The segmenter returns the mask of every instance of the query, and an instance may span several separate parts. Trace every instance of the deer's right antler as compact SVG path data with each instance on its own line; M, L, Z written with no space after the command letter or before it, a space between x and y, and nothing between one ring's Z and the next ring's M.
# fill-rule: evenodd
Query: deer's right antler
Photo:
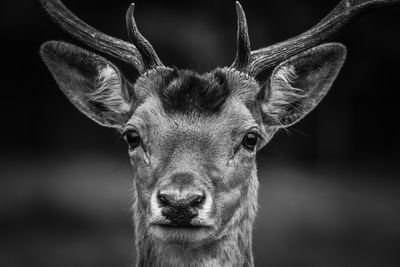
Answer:
M158 66L163 66L151 45L140 33L137 29L133 16L133 5L129 8L127 16L127 22L129 30L129 36L133 44L127 42L110 36L103 33L90 26L81 20L65 7L60 0L39 0L39 1L46 12L53 20L57 24L63 29L82 42L99 51L117 58L134 66L140 74Z
M244 13L237 1L238 17L238 25L240 25L238 31L238 49L237 56L231 67L255 76L267 68L272 67L284 60L303 51L308 49L332 38L355 18L364 12L373 8L393 4L400 1L400 0L342 0L330 13L317 24L306 32L282 42L263 48L251 52L249 58L245 60L243 55L248 55L249 43L246 29L242 29L243 25L247 27L245 22ZM238 61L247 64L237 64Z

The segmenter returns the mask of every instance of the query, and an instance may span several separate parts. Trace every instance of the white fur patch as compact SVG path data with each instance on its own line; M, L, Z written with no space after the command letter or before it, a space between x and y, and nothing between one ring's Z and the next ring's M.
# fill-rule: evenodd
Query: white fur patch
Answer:
M210 193L207 190L206 192L205 201L201 209L199 209L198 216L198 220L202 222L206 222L210 221L210 215L212 211L213 203L212 197Z
M161 214L162 209L158 202L157 197L157 190L154 190L151 196L150 202L150 206L152 214L153 217L158 218L162 217L162 212Z
M294 81L298 78L293 65L288 65L279 67L272 75L270 86L268 94L269 94L268 98L266 102L263 106L263 111L269 115L278 123L279 123L281 115L286 112L287 108L292 107L292 104L305 97L304 92L302 89L293 86Z
M99 69L98 72L98 77L96 81L96 90L89 95L90 101L98 102L103 104L110 110L114 112L119 113L128 112L130 109L130 103L126 102L123 95L122 88L121 79L119 75L112 66L108 65L107 66Z

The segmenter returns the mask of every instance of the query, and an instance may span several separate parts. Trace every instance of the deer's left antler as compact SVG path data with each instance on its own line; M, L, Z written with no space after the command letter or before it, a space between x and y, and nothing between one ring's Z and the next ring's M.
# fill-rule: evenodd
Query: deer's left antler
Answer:
M359 15L373 8L390 5L399 2L400 0L342 0L332 11L317 24L306 32L282 42L250 52L250 43L248 37L248 31L245 16L240 4L236 2L238 18L238 45L236 58L231 67L247 73L252 76L255 76L265 69L276 65L280 62L309 48L317 45L332 38L355 18Z

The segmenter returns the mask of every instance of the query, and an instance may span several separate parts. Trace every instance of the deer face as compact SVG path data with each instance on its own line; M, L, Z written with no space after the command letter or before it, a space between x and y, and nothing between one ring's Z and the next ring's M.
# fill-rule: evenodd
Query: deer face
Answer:
M129 145L129 153L134 169L138 208L146 219L145 223L154 236L163 240L188 239L192 241L219 236L243 206L247 206L250 190L252 200L256 196L255 153L266 141L271 136L265 130L260 117L253 108L260 87L255 80L239 72L227 69L220 69L200 76L190 71L165 70L153 72L137 82L135 91L140 92L139 98L142 103L127 122L123 134ZM241 86L246 83L246 90Z
M314 47L295 54L296 49L288 49L293 55L283 60L285 44L272 47L270 51L259 50L251 53L243 10L237 3L238 19L238 51L236 59L230 68L217 69L202 75L189 71L174 70L163 65L148 42L138 31L132 18L133 6L128 10L127 20L130 38L134 45L104 35L91 28L83 30L84 25L57 0L47 1L41 0L42 5L55 20L79 39L84 40L93 47L131 63L141 75L134 84L130 84L117 67L103 57L75 46L61 42L48 42L41 47L41 55L62 91L79 110L101 125L118 129L128 143L130 158L134 171L135 205L136 226L160 242L183 242L193 244L219 239L242 224L243 220L252 220L256 211L257 186L255 153L268 142L279 128L290 126L302 118L316 106L327 93L344 62L346 51L343 45L330 43ZM274 68L269 78L261 86L255 79L256 75L273 63ZM139 241L147 237L139 236ZM277 53L268 55L272 50ZM281 63L276 64L277 57Z

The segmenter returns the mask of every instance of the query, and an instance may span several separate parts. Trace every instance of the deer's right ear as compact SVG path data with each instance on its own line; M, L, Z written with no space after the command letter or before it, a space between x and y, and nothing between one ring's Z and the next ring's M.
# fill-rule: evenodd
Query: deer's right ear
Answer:
M42 57L60 88L70 101L82 112L90 118L104 126L120 129L124 126L128 119L132 109L132 93L128 90L118 69L106 59L88 51L73 45L61 42L51 41L42 45L40 51Z

